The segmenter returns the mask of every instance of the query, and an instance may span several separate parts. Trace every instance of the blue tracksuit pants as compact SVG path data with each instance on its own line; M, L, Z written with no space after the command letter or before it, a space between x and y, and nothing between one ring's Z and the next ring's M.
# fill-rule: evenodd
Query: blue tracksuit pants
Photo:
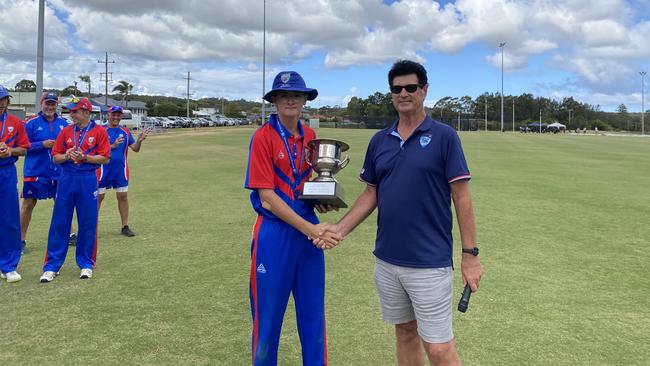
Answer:
M250 297L253 321L252 350L252 362L253 366L266 365L277 365L277 355L281 329L289 295L293 294L296 310L298 332L301 341L303 365L327 365L325 317L324 306L325 267L323 251L315 247L306 236L282 221L259 216L255 225L251 254L252 258L251 264Z
M46 257L43 270L48 271L58 272L65 260L67 254L70 229L74 210L76 209L78 222L78 236L76 248L76 262L80 269L95 267L97 248L97 232L98 210L97 192L98 188L97 179L94 171L75 175L65 172L59 178L51 223L49 231Z
M15 271L19 262L21 255L21 242L19 202L17 184L17 178L15 165L9 165L0 167L0 270L4 273Z

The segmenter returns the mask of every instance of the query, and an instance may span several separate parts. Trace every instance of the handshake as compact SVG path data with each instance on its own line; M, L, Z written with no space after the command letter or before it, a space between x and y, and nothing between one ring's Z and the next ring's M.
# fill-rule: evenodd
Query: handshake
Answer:
M341 234L341 228L336 224L325 223L321 223L314 226L314 232L308 236L315 246L320 249L331 249L337 246L345 237Z

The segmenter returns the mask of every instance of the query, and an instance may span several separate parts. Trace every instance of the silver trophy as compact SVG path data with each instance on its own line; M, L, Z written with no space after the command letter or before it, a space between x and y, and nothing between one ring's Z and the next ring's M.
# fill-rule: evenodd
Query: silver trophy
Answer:
M333 175L346 167L349 162L349 156L346 156L344 160L341 160L341 153L346 151L350 148L347 144L341 141L330 139L316 139L308 142L309 150L308 148L307 162L318 175L312 181L305 182L302 194L299 198L305 200L314 200L321 204L331 205L335 207L344 208L348 207L344 200L344 190L340 183L337 182Z

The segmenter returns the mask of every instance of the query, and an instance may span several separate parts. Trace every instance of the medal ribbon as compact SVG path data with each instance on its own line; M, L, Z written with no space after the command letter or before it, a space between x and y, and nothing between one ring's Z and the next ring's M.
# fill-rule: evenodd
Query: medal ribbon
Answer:
M291 185L292 190L295 191L298 186L300 182L300 172L297 168L295 164L294 159L298 157L297 146L294 139L294 145L293 154L289 146L287 132L284 127L278 119L277 122L277 126L289 157L290 164L291 166L294 179ZM304 157L304 146L300 155L299 163L299 167L302 168Z

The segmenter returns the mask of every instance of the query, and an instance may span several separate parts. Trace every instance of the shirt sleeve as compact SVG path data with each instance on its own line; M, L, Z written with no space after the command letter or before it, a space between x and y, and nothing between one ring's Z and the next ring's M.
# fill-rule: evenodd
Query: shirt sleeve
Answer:
M136 142L132 133L129 128L126 129L128 137L128 141L127 146L131 146L132 145Z
M31 145L28 138L23 121L19 121L16 125L17 131L16 136L16 140L14 144L14 147L20 147L28 149Z
M27 136L28 140L29 140L31 145L29 149L28 150L29 152L33 152L38 151L43 149L43 141L34 141L35 138L34 133L33 123L25 123L25 129Z
M65 139L65 135L66 135L65 131L61 131L63 132L59 133L52 148L52 155L59 154L63 154L66 152Z
M451 133L447 142L446 161L445 171L448 182L449 183L460 180L467 179L471 179L471 177L464 154L459 136L455 131Z
M358 179L370 185L375 186L377 185L377 180L375 162L375 154L378 135L375 135L371 140L368 146L365 157L363 165Z
M273 157L271 150L270 142L266 137L261 128L254 135L251 141L249 152L249 158L245 184L245 188L250 189L271 189L275 188L274 180Z
M102 156L110 158L111 154L111 148L109 138L106 129L102 129L99 131L101 131L98 135L97 155L102 155Z

